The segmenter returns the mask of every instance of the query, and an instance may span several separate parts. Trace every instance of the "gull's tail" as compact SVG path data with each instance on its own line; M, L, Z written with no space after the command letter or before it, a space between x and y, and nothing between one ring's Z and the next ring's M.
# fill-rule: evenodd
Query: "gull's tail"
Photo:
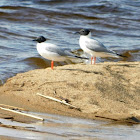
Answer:
M121 57L127 58L128 57L121 54L116 53L116 55L120 56Z
M84 59L88 60L89 58L77 56L78 55L74 55L74 57L81 59Z
M107 54L109 54L116 58L124 57L126 58L128 57L121 54L116 53L115 51L109 50L108 49L109 53Z
M71 59L75 58L84 59L88 60L90 58L77 56L76 54L75 54L68 51L65 51L66 55L67 53L68 58L72 58Z

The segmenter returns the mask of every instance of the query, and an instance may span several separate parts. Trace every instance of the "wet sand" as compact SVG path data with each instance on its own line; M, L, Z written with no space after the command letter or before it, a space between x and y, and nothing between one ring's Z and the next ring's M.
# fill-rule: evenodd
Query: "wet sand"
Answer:
M140 62L107 62L94 65L87 65L83 64L69 65L54 67L54 71L49 68L43 69L38 69L23 73L20 73L13 77L7 80L7 81L4 85L0 87L0 103L14 106L26 109L32 111L50 113L83 118L96 119L106 120L120 122L126 122L139 123L140 117L140 81L140 73L139 75L140 67ZM60 103L43 98L37 95L37 93L53 97L61 100L62 99L68 101L72 105L76 106L79 110L69 107ZM6 112L4 113L0 109L0 117L4 118L9 116ZM10 116L13 117L13 120L21 119L20 114L17 118L16 115L11 114Z

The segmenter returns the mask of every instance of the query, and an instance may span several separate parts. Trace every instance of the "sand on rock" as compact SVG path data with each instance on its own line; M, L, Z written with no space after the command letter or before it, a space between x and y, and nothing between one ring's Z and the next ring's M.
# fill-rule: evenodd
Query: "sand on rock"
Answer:
M80 117L94 119L106 119L120 121L124 120L133 121L139 122L140 118L140 62L107 62L94 65L87 65L83 64L69 65L54 67L54 71L49 68L43 69L38 69L23 73L20 73L13 77L7 80L7 81L4 85L0 87L0 102L4 104L12 105L24 108L33 111L52 113L70 116ZM68 99L69 103L75 106L81 110L77 110L56 102L41 97L35 94L39 93L59 99Z

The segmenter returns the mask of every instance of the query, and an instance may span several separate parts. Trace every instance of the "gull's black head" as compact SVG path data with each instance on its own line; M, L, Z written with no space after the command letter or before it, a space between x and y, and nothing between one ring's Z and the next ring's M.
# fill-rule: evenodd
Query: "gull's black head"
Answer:
M82 29L79 31L75 33L77 33L81 35L87 36L88 34L89 36L90 30L88 29Z
M38 37L32 41L37 41L39 43L45 42L46 40L46 38L42 36L40 36Z

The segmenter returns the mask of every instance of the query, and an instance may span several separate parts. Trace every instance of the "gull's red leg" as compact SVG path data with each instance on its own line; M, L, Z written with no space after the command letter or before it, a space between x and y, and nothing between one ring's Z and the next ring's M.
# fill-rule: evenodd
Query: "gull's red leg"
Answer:
M91 65L93 60L93 55L91 58Z
M51 69L53 70L54 61L51 61Z
M96 57L94 57L94 65L96 62Z

